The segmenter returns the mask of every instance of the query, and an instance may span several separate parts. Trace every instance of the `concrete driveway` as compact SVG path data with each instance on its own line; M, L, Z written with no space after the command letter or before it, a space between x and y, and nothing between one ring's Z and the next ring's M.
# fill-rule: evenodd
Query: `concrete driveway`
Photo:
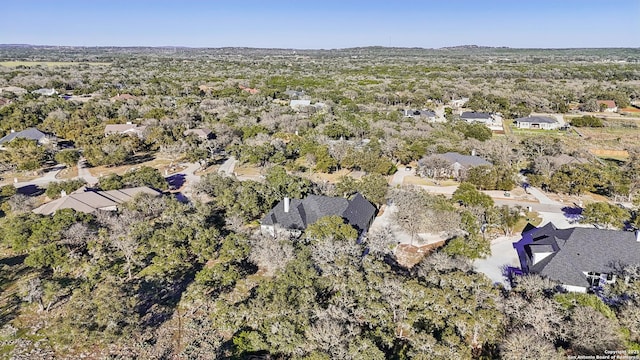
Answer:
M491 255L485 259L478 259L473 262L473 266L476 271L485 274L494 284L499 283L503 285L507 288L511 288L507 279L502 275L502 269L506 266L520 267L520 265L516 250L513 248L512 244L520 239L520 235L515 235L509 237L503 236L492 241L491 248Z
M223 174L230 176L234 175L234 171L236 163L236 159L232 156L233 157L230 157L222 164L218 170L218 173Z
M404 181L404 177L407 176L411 175L415 175L415 170L416 169L412 168L408 170L406 166L399 165L397 170L394 174L391 180L390 185L391 187L402 186Z

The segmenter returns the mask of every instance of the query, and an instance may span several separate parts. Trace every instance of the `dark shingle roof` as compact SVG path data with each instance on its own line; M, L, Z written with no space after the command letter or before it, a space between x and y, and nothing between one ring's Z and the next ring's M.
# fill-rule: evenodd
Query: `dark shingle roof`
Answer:
M490 113L478 112L463 112L460 116L461 119L488 119L492 118Z
M366 231L368 228L372 219L376 212L376 208L359 193L357 193L350 202L348 206L342 215L347 221L351 225L359 232Z
M558 123L558 122L555 118L540 116L530 116L528 117L523 117L515 119L516 122L541 123Z
M309 195L302 200L296 199L290 199L290 212L284 212L284 200L279 202L260 222L264 225L273 225L277 224L288 229L304 230L309 225L314 223L319 219L326 216L336 215L343 217L346 221L360 232L367 230L368 226L376 211L375 207L361 195L358 192L351 201L344 198L323 196L319 195Z
M556 229L551 225L539 229L533 233L533 243L525 246L528 258L526 260L530 272L542 275L566 285L589 287L585 273L591 272L600 273L613 273L619 270L620 265L640 264L640 242L636 241L636 236L634 232L587 228ZM554 253L535 264L531 261L533 254L539 252L547 252L550 248Z
M456 163L456 162L463 166L470 167L485 165L491 165L491 163L484 159L478 156L463 155L455 152L450 152L443 154L438 154L452 164Z
M0 144L8 142L17 138L23 138L32 140L39 141L47 136L47 135L35 128L28 128L24 130L19 132L12 132L5 136L0 139Z

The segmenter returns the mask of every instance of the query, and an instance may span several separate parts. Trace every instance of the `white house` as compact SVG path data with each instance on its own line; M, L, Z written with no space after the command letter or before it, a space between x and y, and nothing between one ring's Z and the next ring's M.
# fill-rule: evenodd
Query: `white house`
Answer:
M127 124L109 124L105 126L104 134L107 136L114 134L132 135L136 135L140 138L144 138L144 132L148 126L134 124L130 122L125 123Z
M529 116L515 119L516 126L521 129L538 129L551 130L560 128L561 124L557 119L551 117L541 116Z
M617 112L618 108L614 100L597 100L597 104L600 109L603 109L604 112Z

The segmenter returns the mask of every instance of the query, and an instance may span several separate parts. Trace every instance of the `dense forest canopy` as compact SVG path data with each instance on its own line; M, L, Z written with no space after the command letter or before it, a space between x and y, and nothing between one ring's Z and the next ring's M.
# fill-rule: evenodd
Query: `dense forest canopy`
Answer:
M119 358L472 359L557 359L576 354L602 355L604 350L640 350L640 292L637 267L623 269L629 280L606 288L606 296L626 300L608 304L594 294L563 293L553 281L533 275L518 278L511 289L495 284L472 266L472 260L490 255L491 236L509 235L526 224L524 208L498 205L484 190L509 195L527 175L527 185L576 199L588 194L604 200L584 206L584 220L612 228L639 227L640 132L632 114L600 115L597 100L613 100L621 110L640 101L640 49L523 49L468 47L433 49L368 47L337 50L65 47L0 45L0 134L35 128L51 137L45 143L16 139L0 149L0 170L4 181L0 191L0 355L17 358ZM446 242L410 266L401 262L390 226L372 231L364 238L339 216L325 216L307 227L303 236L266 235L260 231L260 220L284 198L301 199L312 194L351 198L358 192L382 214L391 202L400 209L389 218L413 239L427 231L445 236ZM141 193L112 211L81 212L66 208L47 216L31 212L37 202L57 200L88 185L82 177L50 183L38 193L24 195L9 180L43 175L42 169L58 166L74 169L79 161L96 170L96 192L147 186L165 194L159 197ZM523 131L515 128L512 120L534 113L558 114L579 130ZM449 197L389 182L394 173L411 171L436 185L449 181L458 187ZM465 110L499 114L503 132L462 120L459 107L451 103L465 98ZM484 157L486 164L453 174L441 156L446 153ZM219 168L231 156L258 173L249 179L222 174ZM171 174L184 163L204 169L187 191ZM105 133L106 125L125 125L132 133ZM593 155L604 149L626 153L621 159ZM52 96L34 93L41 88L56 90ZM166 168L152 167L157 158L166 162ZM622 200L633 208L613 205ZM429 120L431 110L441 121Z

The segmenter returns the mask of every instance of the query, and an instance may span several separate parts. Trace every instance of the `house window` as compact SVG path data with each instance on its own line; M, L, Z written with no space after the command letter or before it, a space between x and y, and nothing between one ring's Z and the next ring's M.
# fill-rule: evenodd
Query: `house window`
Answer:
M589 282L590 286L595 287L600 286L601 275L600 273L590 272L587 275L587 281Z
M605 280L607 284L613 284L616 280L616 275L614 274L606 274L606 276Z

